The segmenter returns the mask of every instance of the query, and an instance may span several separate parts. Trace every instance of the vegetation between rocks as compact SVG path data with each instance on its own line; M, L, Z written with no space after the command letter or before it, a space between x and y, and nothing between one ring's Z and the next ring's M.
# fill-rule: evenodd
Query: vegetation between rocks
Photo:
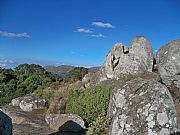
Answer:
M98 117L98 116L104 112L107 112L110 96L112 89L110 86L94 86L92 87L91 87L82 92L76 91L71 91L73 92L69 95L66 107L66 112L69 113L73 113L78 115L82 117L86 121L88 125L92 124Z

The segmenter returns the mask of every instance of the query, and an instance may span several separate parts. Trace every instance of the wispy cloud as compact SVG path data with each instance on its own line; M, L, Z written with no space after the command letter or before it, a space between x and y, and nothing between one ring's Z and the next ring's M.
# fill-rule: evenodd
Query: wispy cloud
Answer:
M93 31L89 29L83 28L79 28L75 31L77 32L84 33L93 33Z
M29 36L26 32L22 33L13 33L4 31L0 31L0 36L8 37L12 37L25 38L30 38L30 34Z
M106 37L102 34L101 33L97 34L92 34L88 36L99 38L103 38Z
M92 22L92 25L97 27L108 28L114 28L116 27L111 24L111 23L97 22Z

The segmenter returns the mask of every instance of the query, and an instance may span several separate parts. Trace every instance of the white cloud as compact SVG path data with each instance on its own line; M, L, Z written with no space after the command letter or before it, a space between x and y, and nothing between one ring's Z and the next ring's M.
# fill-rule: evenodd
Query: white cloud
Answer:
M22 33L12 33L4 31L0 31L0 36L8 37L12 37L25 38L30 38L30 34L29 36L26 32Z
M78 28L76 31L76 32L85 33L93 33L90 29L82 28Z
M92 22L92 25L97 27L108 28L115 28L115 26L113 26L113 25L109 23L97 22Z
M88 36L94 37L101 38L102 38L106 37L102 34L101 33L97 34L92 34Z

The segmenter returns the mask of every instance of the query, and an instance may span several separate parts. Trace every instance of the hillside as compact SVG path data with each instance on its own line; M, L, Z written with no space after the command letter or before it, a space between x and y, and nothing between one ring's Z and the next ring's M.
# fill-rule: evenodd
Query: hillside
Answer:
M63 76L65 76L68 72L74 68L73 66L66 65L62 65L55 67L57 66L53 66L49 65L51 66L46 66L44 67L47 71L52 73L53 74L57 74Z
M57 74L61 76L64 76L68 74L68 72L74 68L76 68L74 66L66 65L62 65L55 67L57 66L53 66L49 65L51 66L46 66L44 67L47 71L52 73L53 74ZM100 67L90 67L89 69L88 67L88 72L89 72L93 73L98 71Z
M42 133L47 135L53 132L53 134L60 134L64 133L68 135L72 134L83 135L117 135L117 133L124 135L148 135L162 135L179 134L180 116L180 92L180 53L180 40L174 40L163 46L157 51L157 64L154 59L152 46L144 36L136 36L132 41L130 45L126 46L121 43L116 43L110 50L102 67L97 67L88 69L83 67L71 67L63 65L59 68L67 72L61 81L57 81L59 76L46 71L43 67L34 64L30 65L26 64L16 67L15 70L4 69L0 69L1 92L0 93L1 104L10 103L8 107L4 106L0 108L0 116L7 114L13 119L14 134L38 133ZM50 68L53 72L56 68L52 67ZM153 70L156 64L157 71ZM21 127L25 126L26 131ZM47 127L47 131L43 129Z

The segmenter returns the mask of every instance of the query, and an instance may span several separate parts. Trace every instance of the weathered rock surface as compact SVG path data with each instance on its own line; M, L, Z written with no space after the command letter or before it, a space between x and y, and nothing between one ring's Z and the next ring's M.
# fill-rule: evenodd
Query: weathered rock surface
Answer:
M22 97L19 97L12 100L11 103L12 106L18 106L24 111L29 112L33 110L34 109L42 109L47 108L48 104L47 100L36 97L30 96L26 96Z
M168 86L173 85L179 88L180 88L180 39L176 40L174 40L166 45L160 48L157 54L157 57L158 71L163 83Z
M12 121L10 117L6 114L0 110L0 134L3 135L12 135Z
M26 112L21 109L18 107L5 106L1 108L0 109L1 111L5 113L10 117L11 117L12 121L12 123L21 124L30 124L34 126L34 127L38 126L42 126L46 127L47 125L44 119L44 117L43 113L39 112L41 111L37 112L34 111L30 112Z
M84 87L88 87L91 85L99 84L110 79L114 79L118 80L123 78L124 76L131 75L137 75L142 74L145 72L152 72L154 59L153 55L153 51L151 46L147 39L142 36L138 36L133 39L133 40L131 44L131 47L125 46L121 43L118 43L113 46L108 54L106 58L106 60L103 65L98 71L94 73L90 73L86 75L85 76L82 80Z
M85 76L82 81L83 82L85 87L89 87L89 86L94 84L98 84L104 81L111 79L122 79L123 76L131 75L135 75L146 72L152 72L153 66L154 57L153 56L153 52L152 48L150 44L146 38L142 36L138 36L134 38L131 44L131 47L125 46L121 43L114 44L116 45L112 47L106 58L106 60L100 70L94 73L90 73L86 75Z
M167 86L171 93L174 100L178 116L178 121L180 124L180 98L179 100L180 92L180 39L176 40L174 40L164 46L160 48L157 54L157 59L158 71L160 78L162 82L163 83Z
M134 74L141 73L145 71L147 71L152 72L153 64L153 52L152 48L150 44L145 37L139 36L138 36L132 41L131 46L130 48L129 48L121 43L118 43L114 45L107 56L106 60L103 66L103 68L101 68L102 72L108 77L106 78L114 78L118 79L120 76L130 74Z
M173 101L171 96L166 86L160 83L153 79L149 80L138 78L133 80L126 83L125 85L115 89L113 92L110 103L109 110L109 114L113 117L112 122L109 133L111 135L168 135L172 132L176 132L178 129L177 120L177 116Z
M74 132L79 132L85 129L85 124L82 118L79 116L72 114L47 114L45 117L46 122L48 123L51 129L56 130L66 131L71 132L69 131Z
M44 119L44 117L43 113L38 111L38 112L33 111L31 112L25 112L21 109L19 107L5 106L3 107L1 107L0 110L5 113L12 119L13 129L13 135L35 135L39 134L46 135L56 132L54 130L50 130L48 125Z

